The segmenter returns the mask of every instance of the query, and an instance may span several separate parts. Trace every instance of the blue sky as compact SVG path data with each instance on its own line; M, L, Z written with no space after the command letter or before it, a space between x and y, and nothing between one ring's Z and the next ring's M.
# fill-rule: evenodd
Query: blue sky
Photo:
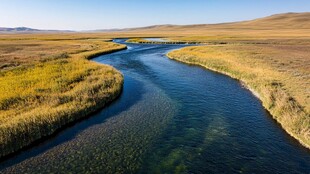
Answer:
M119 28L136 27L163 24L193 24L216 23L246 20L267 16L273 14L289 12L310 12L310 0L83 0L0 0L0 27L14 27L23 26L42 29L60 29L83 30Z

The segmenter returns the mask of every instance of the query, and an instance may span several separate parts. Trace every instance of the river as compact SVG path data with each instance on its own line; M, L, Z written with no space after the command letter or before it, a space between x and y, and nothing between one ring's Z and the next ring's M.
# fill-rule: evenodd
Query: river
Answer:
M0 163L0 173L140 173L282 173L310 173L310 152L295 140L286 134L263 107L260 101L237 81L224 75L207 70L200 67L188 65L168 59L165 55L169 51L184 47L184 45L138 44L132 44L126 43L129 49L110 54L96 57L93 61L114 66L124 74L124 88L120 97L107 107L88 118L70 126L51 138L14 156ZM126 44L124 40L116 38L115 42Z

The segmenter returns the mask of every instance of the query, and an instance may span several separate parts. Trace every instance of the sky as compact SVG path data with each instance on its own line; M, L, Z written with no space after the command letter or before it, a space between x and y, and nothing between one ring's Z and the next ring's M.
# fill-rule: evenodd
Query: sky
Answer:
M293 12L310 12L310 0L83 0L0 0L0 27L21 27L21 26L40 29L81 30L107 29L139 27L146 26L164 24L176 24L180 25L193 24L204 24L230 22L237 21L248 20L280 13Z

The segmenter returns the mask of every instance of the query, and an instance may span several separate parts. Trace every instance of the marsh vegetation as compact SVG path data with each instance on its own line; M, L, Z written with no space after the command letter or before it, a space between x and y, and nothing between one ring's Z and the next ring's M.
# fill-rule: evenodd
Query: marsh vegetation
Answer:
M4 37L0 42L0 60L1 64L0 77L1 84L0 89L0 140L1 152L0 156L4 156L30 144L36 140L51 134L66 124L75 121L104 106L119 95L122 87L123 79L122 75L115 69L106 65L102 65L86 60L94 56L127 48L123 45L117 44L103 40L89 40L85 39L53 41L48 40L44 37L39 37L35 39L28 39L22 40L8 39Z

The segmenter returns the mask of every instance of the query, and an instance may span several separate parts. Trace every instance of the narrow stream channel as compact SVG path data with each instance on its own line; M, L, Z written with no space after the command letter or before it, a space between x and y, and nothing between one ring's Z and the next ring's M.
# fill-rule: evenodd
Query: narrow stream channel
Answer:
M161 173L290 173L310 173L310 152L285 133L262 106L259 100L255 97L237 81L223 75L206 70L196 66L191 66L168 59L165 55L169 51L183 47L182 45L166 45L130 44L126 43L129 49L107 55L100 56L92 60L99 63L110 64L122 72L125 79L123 92L120 98L107 107L88 118L64 130L50 139L7 160L0 163L0 173ZM124 40L118 39L116 42L125 44Z

